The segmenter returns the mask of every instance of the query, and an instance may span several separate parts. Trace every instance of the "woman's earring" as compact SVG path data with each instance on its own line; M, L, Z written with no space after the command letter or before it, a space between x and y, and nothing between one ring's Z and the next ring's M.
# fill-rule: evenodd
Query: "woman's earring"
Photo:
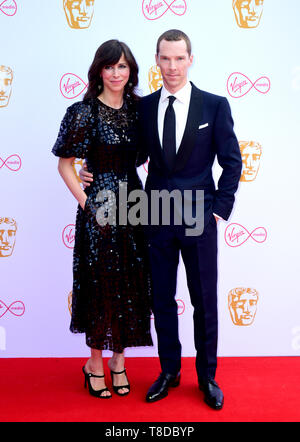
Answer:
M133 85L130 81L128 84L129 87L132 87Z

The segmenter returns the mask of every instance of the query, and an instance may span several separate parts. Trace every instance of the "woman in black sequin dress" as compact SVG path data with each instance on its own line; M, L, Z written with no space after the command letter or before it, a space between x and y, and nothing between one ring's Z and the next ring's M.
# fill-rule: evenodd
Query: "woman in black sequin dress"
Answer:
M77 212L73 268L72 316L70 330L75 333L86 333L86 344L91 348L91 357L83 368L86 383L88 383L90 393L101 398L108 398L112 396L105 384L103 372L102 350L110 350L114 353L108 363L111 373L114 391L120 395L128 394L130 388L124 366L124 348L129 347L152 345L150 330L150 305L151 288L147 257L147 247L142 226L122 225L118 223L119 206L118 201L120 183L127 185L127 193L135 189L141 189L142 185L136 171L136 158L138 153L136 98L134 91L138 81L138 68L132 53L125 44L116 40L110 40L99 47L89 71L89 86L83 101L75 103L68 108L61 125L57 140L52 150L55 155L60 157L58 169L66 184L79 203ZM75 158L85 158L88 168L94 175L93 183L83 191L71 167ZM116 207L108 203L111 199L100 202L99 191L113 191L116 198ZM105 206L108 222L99 223L96 218L97 210Z

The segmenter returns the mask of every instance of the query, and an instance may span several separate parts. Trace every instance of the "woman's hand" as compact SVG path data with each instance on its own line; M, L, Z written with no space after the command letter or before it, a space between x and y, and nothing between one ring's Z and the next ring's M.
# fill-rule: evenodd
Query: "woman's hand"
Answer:
M84 209L87 196L81 187L76 176L72 164L76 157L70 158L59 158L58 166L58 170L64 181L67 186L82 208Z
M79 171L79 176L82 182L84 188L89 187L91 182L93 181L93 174L87 171L87 166L85 161L83 164L83 166Z

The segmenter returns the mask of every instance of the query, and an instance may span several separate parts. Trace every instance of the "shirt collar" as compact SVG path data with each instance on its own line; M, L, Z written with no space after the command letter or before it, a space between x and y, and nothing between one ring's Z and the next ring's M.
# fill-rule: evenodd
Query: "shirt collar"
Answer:
M166 89L164 85L162 87L161 92L161 96L160 98L162 102L166 101L170 95L172 95L176 97L176 99L182 103L188 103L190 99L191 90L192 88L191 84L188 80L187 83L178 91L174 94L172 94Z

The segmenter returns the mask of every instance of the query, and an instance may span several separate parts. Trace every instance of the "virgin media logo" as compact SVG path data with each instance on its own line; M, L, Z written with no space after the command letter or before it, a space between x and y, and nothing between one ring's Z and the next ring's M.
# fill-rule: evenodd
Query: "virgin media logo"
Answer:
M147 160L143 165L143 167L146 173L148 173L148 166L149 160Z
M1 170L4 166L10 170L15 172L20 170L22 162L20 156L16 154L12 154L4 160L0 157L0 168Z
M15 301L8 306L1 300L0 301L0 318L2 318L6 313L10 313L15 316L22 316L25 312L25 306L23 302L21 301Z
M234 98L240 98L244 96L248 93L253 89L260 93L265 94L269 91L271 86L270 79L265 76L259 77L254 83L245 75L239 72L233 72L229 77L227 81L227 90L230 96Z
M0 11L7 16L13 16L16 14L17 10L17 3L13 0L5 0L0 3Z
M147 20L155 20L161 18L169 10L177 16L181 16L185 14L187 9L187 5L185 0L169 0L168 2L165 0L143 0L142 7L143 14Z
M62 236L62 240L64 244L67 248L74 248L75 234L75 225L73 224L69 224L63 229Z
M185 311L185 305L184 301L180 299L176 299L177 307L178 307L177 312L178 316L183 315ZM151 315L151 319L154 319L154 317L155 316Z
M178 308L178 316L182 315L184 313L185 309L185 305L184 301L180 299L176 299L177 304Z
M262 243L266 241L267 237L267 230L263 227L258 227L251 232L249 232L246 228L241 225L237 223L232 223L227 226L224 236L226 244L231 247L236 247L240 246L246 242L250 238L258 243Z
M61 77L60 82L60 86L59 84L61 94L66 98L69 99L73 99L79 96L87 88L87 84L79 77L75 74L71 73L66 73Z

